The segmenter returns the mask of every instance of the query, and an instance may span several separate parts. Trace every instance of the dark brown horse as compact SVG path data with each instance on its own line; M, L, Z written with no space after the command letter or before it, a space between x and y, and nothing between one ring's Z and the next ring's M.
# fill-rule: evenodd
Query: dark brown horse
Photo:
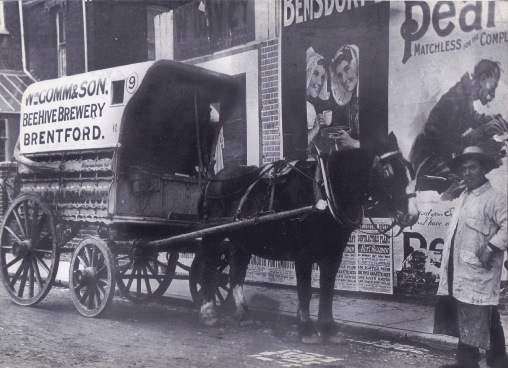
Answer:
M227 236L232 244L229 256L230 268L230 284L236 308L235 315L239 321L247 316L248 308L243 293L243 285L251 255L256 255L267 259L295 261L299 307L297 313L299 332L304 342L324 339L333 340L338 331L332 315L332 305L335 280L348 239L361 220L362 208L369 198L382 204L400 227L411 226L416 222L418 215L410 165L400 153L395 135L390 134L386 142L376 145L378 150L354 149L332 153L319 161L302 161L292 164L281 161L273 164L273 171L268 171L267 178L260 179L260 169L244 166L227 168L220 172L207 188L202 213L207 218L232 217L247 218L273 211L286 211L316 204L319 198L325 199L328 204L324 209L315 211L303 216L255 226L225 234L204 237L202 244L204 259L202 279L203 302L200 311L201 324L214 325L217 321L214 294L215 287L214 272L220 259L220 244ZM311 297L311 272L313 263L318 263L320 271L320 296L317 332L310 319L309 304Z

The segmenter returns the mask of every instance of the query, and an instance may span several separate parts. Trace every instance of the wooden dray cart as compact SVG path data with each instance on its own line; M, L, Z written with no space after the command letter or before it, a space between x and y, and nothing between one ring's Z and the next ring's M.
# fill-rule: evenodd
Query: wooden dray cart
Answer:
M295 216L308 212L310 208L268 215L258 219L235 221L230 218L215 224L199 220L198 203L209 177L213 176L217 136L223 123L235 107L238 87L234 78L189 65L172 61L159 61L131 65L35 83L23 95L19 142L15 152L16 168L3 182L4 192L9 198L10 205L5 212L0 231L0 261L3 284L11 299L19 305L30 306L44 299L54 283L61 255L70 262L69 286L73 303L81 314L91 317L100 315L111 303L116 286L125 297L135 302L150 302L163 294L176 276L175 271L178 265L188 271L192 297L199 300L199 238L205 235L233 230L256 223ZM181 252L197 253L191 266L178 262ZM226 253L217 272L224 272L228 265ZM226 288L227 276L223 274L221 287Z

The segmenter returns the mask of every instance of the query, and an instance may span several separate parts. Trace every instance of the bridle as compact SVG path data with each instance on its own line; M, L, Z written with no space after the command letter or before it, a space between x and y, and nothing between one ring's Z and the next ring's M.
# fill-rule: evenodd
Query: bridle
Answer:
M391 214L392 223L384 229L380 229L366 210L366 215L374 229L380 234L390 237L395 237L401 234L404 228L400 221L400 217L401 213L392 204L397 200L408 200L411 198L416 198L416 192L405 193L394 198L386 186L381 186L381 193L382 199L377 201L367 209L374 209L378 204L382 203L386 206L388 206ZM400 160L402 164L409 174L408 181L414 180L415 176L413 168L410 162L405 159L400 151L392 151L375 157L374 160L369 180L369 188L372 188L373 182L376 176L376 172L380 172L384 179L388 179L394 175L392 164L389 162L395 159ZM390 236L387 233L396 226L400 227L396 235Z
M323 158L318 149L318 160L323 176L323 184L325 191L326 199L329 210L332 216L340 225L354 229L358 229L362 222L365 213L363 203L356 220L350 220L347 216L336 204L333 192L330 187L330 181L328 172L326 169ZM410 175L409 179L413 180L414 174L411 164L404 158L401 151L393 151L374 157L370 170L368 187L370 191L378 172L386 179L394 175L392 166L390 162L395 158L401 160L404 166L408 171ZM387 233L397 225L401 228L395 236L399 236L404 227L400 222L400 212L391 206L390 207L392 222L386 229L380 229L374 222L371 216L367 215L374 229L380 234L388 236ZM382 186L382 190L380 194L383 196L382 200L378 200L371 206L367 209L373 209L380 203L386 204L393 203L394 199L392 195L385 186ZM416 197L416 192L411 192L399 196L395 199L402 200Z

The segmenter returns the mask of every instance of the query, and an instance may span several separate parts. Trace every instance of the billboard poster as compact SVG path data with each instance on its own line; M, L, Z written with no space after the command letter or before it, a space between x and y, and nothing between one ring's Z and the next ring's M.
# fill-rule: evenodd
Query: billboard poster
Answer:
M494 187L506 193L506 161L507 135L492 134L487 125L494 119L506 127L508 90L506 72L508 65L508 3L503 1L464 1L460 2L440 1L419 1L415 2L390 2L390 37L388 111L388 129L396 133L402 153L409 158L416 171L416 186L420 218L417 224L394 240L396 279L395 292L414 294L436 294L443 242L456 199L463 189L458 178L448 168L447 162L469 145L477 145L495 158L497 167L487 175ZM477 87L480 80L492 75L494 82L489 93L480 93Z
M334 147L340 149L358 146L370 136L385 134L387 123L388 53L388 36L389 4L385 2L361 1L335 1L331 0L315 1L281 0L281 51L280 55L281 107L284 157L304 158L310 152L307 148L311 140L321 152L327 153Z
M335 282L335 290L341 290L369 292L393 294L393 259L392 242L389 236L379 234L379 232L387 228L391 222L387 219L378 218L373 219L374 225L366 218L359 229L352 233L344 252L342 261ZM296 286L296 278L294 262L268 260L253 255L247 271L246 281L255 282L260 282ZM319 288L319 267L314 263L312 274L312 287ZM389 230L388 235L393 234Z

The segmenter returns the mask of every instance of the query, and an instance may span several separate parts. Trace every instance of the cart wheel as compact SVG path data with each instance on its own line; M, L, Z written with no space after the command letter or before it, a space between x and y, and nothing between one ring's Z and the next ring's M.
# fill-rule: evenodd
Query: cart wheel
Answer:
M94 237L90 237L83 240L73 252L70 265L69 282L69 287L71 294L71 298L79 313L87 317L96 317L103 313L110 305L114 294L115 282L114 276L115 272L115 266L113 257L109 249L103 240Z
M52 286L57 272L59 261L59 249L57 245L53 211L35 194L22 194L15 199L5 214L0 231L0 252L2 281L11 299L18 305L27 306L35 305L46 297Z
M117 285L122 295L128 299L136 303L148 303L154 301L163 295L168 288L174 276L177 263L179 256L178 252L159 252L143 248L135 248L132 255L121 255L116 258L117 264Z
M230 291L229 276L229 262L227 254L225 253L221 255L221 259L216 271L217 273L217 288L215 292L215 301L217 306L224 306L228 304L232 298ZM192 299L196 306L200 306L202 302L201 287L202 254L196 253L189 272L189 286Z

